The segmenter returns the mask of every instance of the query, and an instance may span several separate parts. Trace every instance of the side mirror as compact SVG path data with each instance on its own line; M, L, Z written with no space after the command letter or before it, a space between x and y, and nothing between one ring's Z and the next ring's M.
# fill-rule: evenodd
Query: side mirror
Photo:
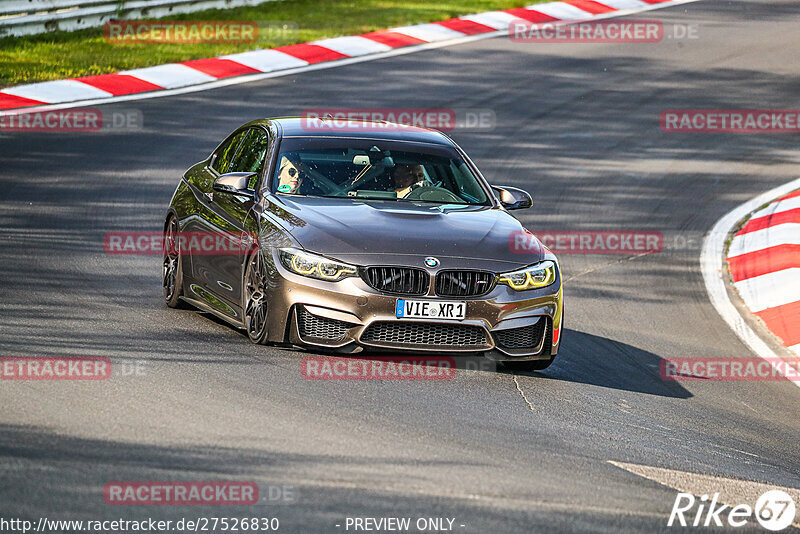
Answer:
M530 194L523 190L518 188L506 186L495 186L491 186L497 197L505 209L510 210L531 208L533 205L533 200Z
M214 191L222 192L254 198L255 193L253 189L248 188L250 180L258 174L254 172L235 172L222 175L214 181L213 188Z

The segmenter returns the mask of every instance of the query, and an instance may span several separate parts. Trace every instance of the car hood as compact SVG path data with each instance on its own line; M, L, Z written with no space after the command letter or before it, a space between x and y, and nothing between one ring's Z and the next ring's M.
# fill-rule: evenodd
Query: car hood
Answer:
M524 251L518 252L513 251L514 235L525 230L520 223L503 209L483 206L440 205L422 203L311 197L273 197L265 210L281 220L284 227L304 249L326 255L343 261L362 265L383 264L421 265L425 257L434 256L440 260L441 268L456 267L482 268L489 270L507 270L542 261L544 250L537 238L528 238Z

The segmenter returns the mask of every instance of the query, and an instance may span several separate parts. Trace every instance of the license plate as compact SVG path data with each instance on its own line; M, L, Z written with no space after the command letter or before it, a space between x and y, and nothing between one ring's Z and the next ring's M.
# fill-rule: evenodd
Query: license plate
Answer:
M396 306L396 318L414 318L463 320L466 315L466 302L440 301L427 301L398 299Z

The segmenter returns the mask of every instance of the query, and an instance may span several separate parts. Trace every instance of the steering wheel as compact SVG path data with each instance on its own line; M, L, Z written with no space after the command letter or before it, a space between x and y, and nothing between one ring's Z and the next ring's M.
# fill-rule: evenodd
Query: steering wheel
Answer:
M352 183L346 183L343 185L338 187L336 191L332 191L333 194L338 195L349 193L351 191L370 180L375 178L385 170L385 165L379 164L371 167L357 180Z
M463 203L464 201L453 193L445 188L434 186L421 186L411 191L404 199L409 200L416 200L442 202Z

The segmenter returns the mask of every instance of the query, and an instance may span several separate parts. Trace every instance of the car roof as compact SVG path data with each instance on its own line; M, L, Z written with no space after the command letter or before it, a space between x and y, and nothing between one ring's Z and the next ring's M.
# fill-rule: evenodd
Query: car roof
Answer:
M454 144L450 138L441 132L431 129L392 122L305 117L283 117L258 120L253 122L266 123L271 122L279 125L283 137L314 137L318 136L331 137L360 138L395 140L428 143L450 146Z

